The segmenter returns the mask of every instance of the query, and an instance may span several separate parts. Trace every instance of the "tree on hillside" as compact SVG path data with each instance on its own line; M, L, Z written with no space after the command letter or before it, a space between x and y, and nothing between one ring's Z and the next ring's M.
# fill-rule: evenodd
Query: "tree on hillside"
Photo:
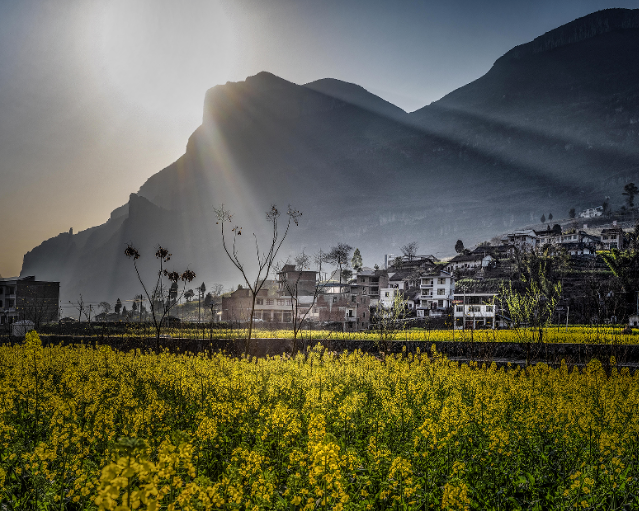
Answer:
M195 295L195 291L194 293L193 289L188 289L184 294L184 298L186 299L187 303L191 303L190 302L193 298Z
M362 270L363 262L361 254L359 248L356 248L351 259L351 265L354 270L358 272Z
M561 224L554 224L552 228L552 232L557 235L561 235L562 233L562 229L560 225Z
M455 250L458 254L463 252L465 247L464 246L463 242L459 239L456 243L455 246Z
M119 316L122 308L122 303L120 299L121 298L118 298L115 305L115 313Z
M542 214L540 221L541 219L541 223L545 223L546 221L546 219L545 214Z
M258 293L263 287L270 273L280 248L287 236L292 223L299 226L299 217L303 214L289 206L286 215L288 216L285 229L281 233L279 221L282 213L274 204L266 214L266 219L270 224L270 240L265 251L261 250L258 241L257 236L253 233L257 262L257 272L250 278L249 271L240 258L238 243L238 238L242 232L242 228L236 225L230 229L233 234L231 246L227 243L225 225L231 226L232 214L222 206L215 210L217 224L221 226L222 244L225 252L230 260L241 274L250 292L251 304L251 312L249 320L249 327L246 345L246 352L248 353L250 340L253 332L255 305Z
M404 256L408 258L409 262L413 260L417 254L418 247L418 243L414 241L405 245L400 248Z
M624 186L624 190L622 194L626 197L626 202L629 210L634 208L634 200L635 196L639 193L639 188L633 183L629 183Z
M549 222L552 221L553 217L552 213L549 213L548 220Z
M103 301L99 303L98 306L101 310L104 315L108 314L111 310L111 304L105 301Z
M169 293L166 292L165 279L172 283L171 288L177 287L179 281L183 282L180 298L184 293L187 283L191 282L196 276L194 272L188 269L181 273L174 271L169 272L164 266L171 259L171 255L167 249L161 246L156 249L155 257L159 260L159 265L154 287L148 287L142 279L137 265L137 261L141 256L139 252L133 245L128 243L124 253L126 257L132 259L136 274L150 305L151 318L155 329L156 337L156 350L160 350L160 336L164 321L167 317L179 298L172 300Z
M575 208L571 208L569 211L569 218L574 219L576 216L576 212Z
M340 284L349 275L344 274L344 270L348 270L350 255L352 248L350 245L343 243L338 243L338 245L332 247L330 251L325 255L324 260L327 263L338 267L339 271Z

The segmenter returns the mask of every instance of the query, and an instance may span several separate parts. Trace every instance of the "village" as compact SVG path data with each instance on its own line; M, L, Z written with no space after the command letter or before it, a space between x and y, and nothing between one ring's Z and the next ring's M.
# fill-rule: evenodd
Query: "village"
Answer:
M444 259L417 253L418 243L414 242L402 247L402 254L386 254L382 266L362 267L359 251L343 243L340 264L332 271L310 270L308 265L280 264L264 282L252 303L251 291L240 285L236 290L204 294L205 286L197 290L198 315L188 314L180 305L164 318L166 322L224 323L238 326L247 325L253 309L253 324L263 329L287 329L291 327L326 328L347 332L360 332L376 329L381 318L390 311L395 327L421 327L465 329L509 328L513 321L499 300L503 285L517 276L523 255L536 253L562 261L564 291L554 314L554 321L582 323L630 321L635 327L639 319L636 314L625 314L619 304L605 305L615 299L612 273L597 252L627 248L633 235L629 221L624 228L615 221L596 228L573 221L571 227L562 229L558 223L541 230L529 229L515 230L469 250L458 240L454 257ZM63 314L59 303L60 283L39 281L33 276L0 279L0 329L20 333L47 323L71 323L77 320ZM128 312L119 299L112 313L106 302L101 302L102 311L90 304L72 304L79 312L77 322L145 321L148 310L141 295L130 301ZM584 221L601 216L601 208L590 208L579 215ZM173 304L178 298L177 285L172 285L165 298ZM593 292L593 276L596 281L595 297L585 297L587 286ZM184 294L188 306L196 293L189 289ZM157 310L164 307L158 303Z
M458 254L442 261L432 255L416 254L416 242L403 247L402 255L386 254L383 267L362 267L352 264L353 272L351 278L341 280L339 269L329 275L299 268L292 264L284 265L273 280L268 280L256 299L253 320L266 328L287 328L293 321L293 315L310 325L329 326L346 331L363 331L375 329L378 316L402 303L403 311L396 321L413 325L460 329L508 328L513 321L500 305L499 296L503 284L514 278L523 254L542 253L551 258L561 258L565 265L563 277L566 291L556 311L556 321L562 313L564 321L570 321L569 310L573 305L573 322L618 321L615 307L608 307L610 314L603 310L602 289L611 285L609 269L599 256L597 252L626 248L632 228L624 229L614 221L609 226L589 229L587 223L580 229L573 228L564 230L557 224L544 230L525 229L511 232L490 243L485 242L470 250L456 246ZM241 287L211 305L217 321L241 324L248 321L251 311L250 291ZM598 279L596 312L583 300L584 284L594 273ZM600 207L582 213L581 218L600 216ZM637 324L637 315L629 315L627 319ZM607 288L608 298L614 298L614 292Z

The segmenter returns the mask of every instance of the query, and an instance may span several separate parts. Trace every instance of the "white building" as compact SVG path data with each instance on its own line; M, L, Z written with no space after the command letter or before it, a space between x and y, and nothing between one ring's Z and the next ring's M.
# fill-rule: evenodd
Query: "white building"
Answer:
M495 304L495 293L469 293L459 294L454 295L454 328L459 330L461 329L496 328L497 308Z
M579 214L579 217L584 218L593 218L598 217L603 215L603 206L599 206L594 208L589 208L583 211Z
M537 247L538 241L537 233L531 229L526 230L519 230L505 235L501 240L503 244L509 244L514 246L520 250L530 250Z
M420 276L420 289L419 304L416 311L418 317L433 316L441 315L450 305L453 299L455 286L454 278L448 271L436 271Z

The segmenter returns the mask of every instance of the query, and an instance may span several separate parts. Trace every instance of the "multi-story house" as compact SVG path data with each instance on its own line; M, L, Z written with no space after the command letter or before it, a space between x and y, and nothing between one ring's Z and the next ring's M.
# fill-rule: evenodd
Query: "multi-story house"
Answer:
M59 282L37 281L34 276L21 277L0 279L0 325L5 325L20 321L31 321L36 328L45 323L59 321Z
M279 275L277 281L267 281L263 289L258 292L255 303L254 320L265 328L291 328L295 313L298 321L304 320L310 323L341 323L344 330L358 331L367 329L370 322L370 297L361 294L358 286L330 282L317 285L317 294L310 286L312 275L301 275L298 281L295 271L285 267ZM251 290L241 288L222 298L221 321L243 324L249 321L251 308ZM292 282L301 282L306 276L306 284L299 287L297 295L290 292Z
M389 274L388 287L380 288L380 292L379 303L385 308L391 308L397 295L401 295L402 299L406 300L409 309L415 309L419 302L420 290L419 285L421 280L419 272L410 269L408 270L400 270Z
M368 296L371 301L371 305L375 306L380 297L380 288L384 288L388 287L389 278L387 270L376 270L366 267L356 274L354 288L356 285L359 295Z
M454 312L454 329L462 329L495 328L497 323L497 307L495 304L496 293L455 293L453 302Z
M435 270L424 274L420 278L420 288L421 292L417 309L417 316L420 317L441 315L444 311L450 307L454 294L455 285L453 276L448 271L439 270Z
M307 270L296 270L295 265L289 264L285 264L278 273L278 289L280 294L292 296L311 296L315 294L316 290L318 272Z
M601 231L601 244L603 249L608 250L615 248L618 249L623 249L623 231L621 227L615 226L611 228L606 228Z
M292 323L292 304L291 297L282 294L278 292L278 283L274 281L267 281L264 286L258 293L255 301L254 320L271 324L288 324ZM250 319L252 296L250 290L245 288L239 288L228 296L222 296L221 317L222 321L234 323L247 323Z
M476 270L488 267L494 259L492 255L485 253L470 253L468 254L459 254L451 259L446 265L445 270L450 273L456 270L465 271Z
M536 248L538 244L538 237L536 232L531 229L526 230L519 230L505 235L502 239L502 244L514 245L517 249L524 251Z
M323 294L318 296L316 306L319 324L334 323L342 323L343 331L354 331L367 330L370 324L370 311L371 301L369 296L359 294L357 287L340 293L335 293Z

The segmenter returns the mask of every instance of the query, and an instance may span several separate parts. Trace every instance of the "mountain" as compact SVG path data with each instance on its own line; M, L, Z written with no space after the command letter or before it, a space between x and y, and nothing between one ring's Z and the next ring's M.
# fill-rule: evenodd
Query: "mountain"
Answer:
M304 249L308 254L343 241L360 248L366 265L382 262L384 253L398 253L400 245L417 240L421 252L449 256L458 238L468 246L551 213L558 219L572 207L598 206L606 195L620 199L623 183L639 179L639 35L638 10L613 9L598 12L569 23L507 53L482 77L410 115L355 84L326 79L299 86L264 71L241 82L215 86L205 96L202 125L190 136L184 156L153 176L105 224L74 235L66 233L45 242L24 256L22 273L62 281L63 301L75 299L81 292L89 300L130 298L141 291L132 264L123 254L127 241L136 244L143 256L138 262L145 279L153 279L155 244L165 245L174 253L171 262L178 270L188 266L198 274L197 282L236 284L242 280L223 252L213 209L224 203L245 233L239 254L248 261L255 257L250 232L267 235L264 213L274 202L284 209L289 203L304 213L299 227L292 227L281 257Z
M395 118L401 120L406 120L406 112L400 108L372 94L362 87L358 85L330 78L326 78L305 84L305 87L342 101L389 118Z

